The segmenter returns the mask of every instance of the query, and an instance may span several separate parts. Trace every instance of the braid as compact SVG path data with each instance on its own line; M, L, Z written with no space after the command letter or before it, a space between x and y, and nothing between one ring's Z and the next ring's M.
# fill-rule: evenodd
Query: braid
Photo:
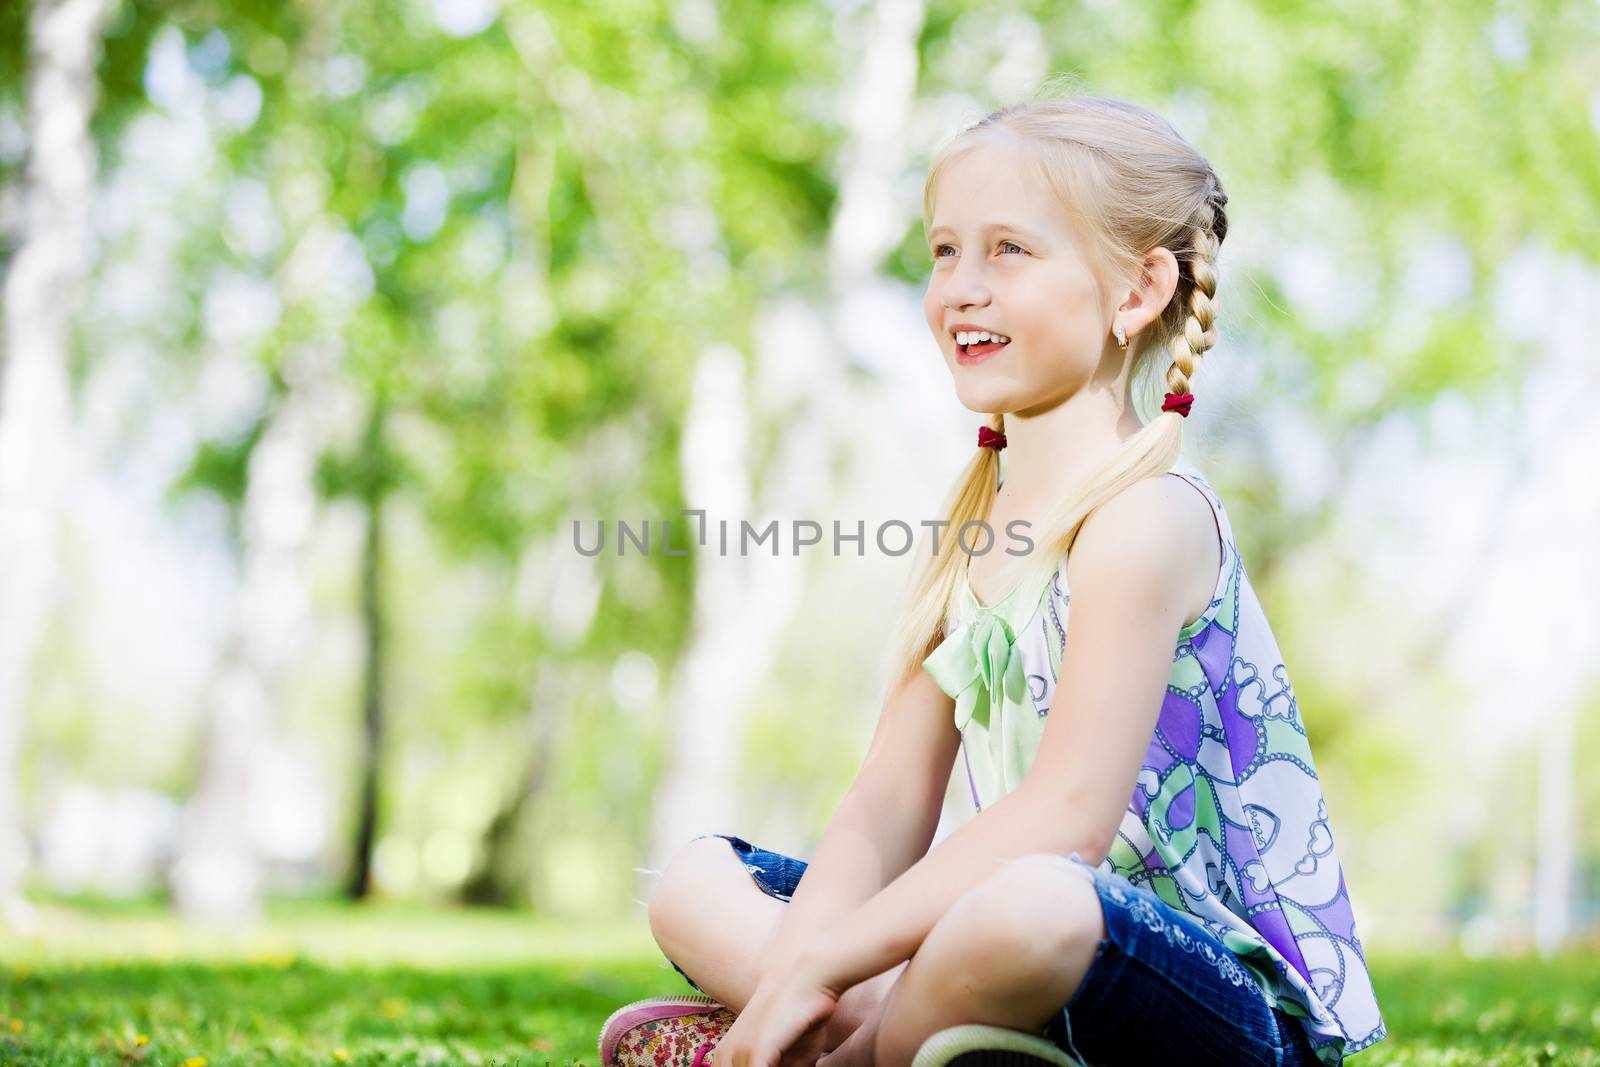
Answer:
M1211 192L1191 231L1191 253L1185 257L1189 270L1188 311L1182 327L1171 339L1172 366L1167 373L1168 388L1174 393L1192 393L1192 380L1203 353L1216 343L1216 275L1214 263L1220 244L1227 231L1226 215L1223 209L1227 199L1213 179Z

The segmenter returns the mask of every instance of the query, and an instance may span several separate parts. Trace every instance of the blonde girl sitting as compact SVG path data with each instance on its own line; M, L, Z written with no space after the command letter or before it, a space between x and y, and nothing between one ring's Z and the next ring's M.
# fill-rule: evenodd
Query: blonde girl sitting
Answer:
M952 495L944 538L916 573L876 731L859 772L808 863L724 833L698 836L672 858L648 905L659 947L701 994L656 998L618 1009L600 1035L604 1067L940 1067L948 1063L1331 1065L1385 1037L1296 696L1217 493L1179 454L1203 355L1216 341L1217 252L1227 232L1226 197L1210 163L1156 113L1122 100L1078 96L1036 100L988 115L939 151L926 178L924 222L932 259L925 313L961 403L990 417ZM962 769L973 817L930 850L952 768ZM1034 550L978 553L983 539L1021 520ZM1138 394L1143 381L1155 382L1162 399Z

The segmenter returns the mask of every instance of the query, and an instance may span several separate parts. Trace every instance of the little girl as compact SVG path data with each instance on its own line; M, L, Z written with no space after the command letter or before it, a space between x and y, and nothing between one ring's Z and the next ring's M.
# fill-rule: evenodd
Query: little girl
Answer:
M1226 511L1208 481L1179 460L1202 354L1215 343L1216 253L1227 232L1226 197L1209 162L1157 114L1121 100L1077 96L1036 100L988 115L938 152L925 183L924 222L933 260L924 311L963 405L990 418L954 491L946 531L917 573L876 731L860 770L808 864L722 833L697 836L674 856L649 902L651 928L665 955L702 995L655 998L620 1008L603 1027L599 1051L604 1067L941 1067L949 1061L1074 1064L1334 1064L1385 1036L1300 711L1275 639L1247 577ZM975 811L970 821L930 850L952 767L959 759ZM1021 519L1035 549L979 552ZM1137 396L1135 384L1160 375L1166 386L1159 408Z

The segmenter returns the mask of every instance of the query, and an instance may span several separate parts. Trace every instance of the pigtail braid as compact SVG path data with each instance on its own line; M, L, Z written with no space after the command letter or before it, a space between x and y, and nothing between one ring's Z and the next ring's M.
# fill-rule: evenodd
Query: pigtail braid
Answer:
M1192 393L1192 380L1204 352L1215 345L1217 338L1215 326L1217 277L1213 262L1228 228L1224 208L1227 198L1213 176L1210 183L1211 192L1195 219L1190 234L1191 249L1185 257L1188 311L1181 329L1175 333L1170 343L1172 364L1167 373L1167 384L1172 393Z

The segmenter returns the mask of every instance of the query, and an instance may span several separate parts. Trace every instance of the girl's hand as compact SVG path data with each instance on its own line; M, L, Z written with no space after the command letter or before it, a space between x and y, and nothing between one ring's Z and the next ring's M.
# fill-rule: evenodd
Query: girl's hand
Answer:
M839 995L814 978L809 967L801 962L780 976L775 976L760 985L745 1008L709 1055L714 1067L814 1067L824 1050L826 1026L838 1003Z

